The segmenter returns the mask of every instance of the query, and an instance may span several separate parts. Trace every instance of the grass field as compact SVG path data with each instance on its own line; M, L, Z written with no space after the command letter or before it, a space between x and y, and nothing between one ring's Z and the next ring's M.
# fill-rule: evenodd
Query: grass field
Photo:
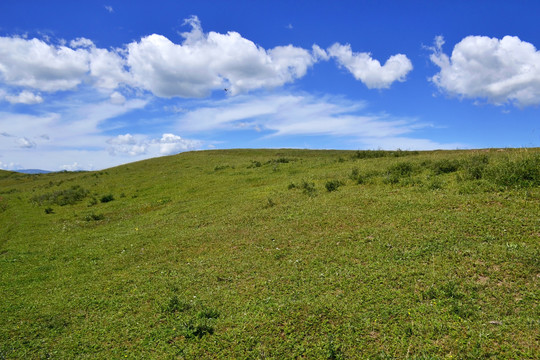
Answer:
M540 149L509 149L501 150L415 152L272 150L235 150L192 152L134 163L102 171L28 175L0 171L0 359L82 358L127 359L292 359L539 359L540 347Z

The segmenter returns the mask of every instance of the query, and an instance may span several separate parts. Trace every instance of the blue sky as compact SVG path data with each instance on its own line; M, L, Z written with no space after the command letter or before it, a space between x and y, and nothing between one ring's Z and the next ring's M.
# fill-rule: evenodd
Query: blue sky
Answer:
M539 147L540 141L540 37L536 22L540 7L537 1L220 1L5 1L0 2L0 169L92 170L190 150L237 148L384 149L455 149L497 147Z

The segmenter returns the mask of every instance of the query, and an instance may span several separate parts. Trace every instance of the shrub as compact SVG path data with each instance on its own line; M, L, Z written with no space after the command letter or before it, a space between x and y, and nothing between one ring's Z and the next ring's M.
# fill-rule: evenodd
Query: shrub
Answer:
M487 155L476 155L464 162L463 166L464 174L464 178L467 180L477 180L482 178L488 163L489 163L489 159Z
M512 161L508 159L498 164L487 170L485 176L494 183L500 186L509 187L527 187L540 186L540 155L535 156L522 159L516 161Z
M87 215L85 218L86 221L97 221L102 220L106 217L102 214L89 214L91 215Z
M106 203L114 200L114 196L111 194L107 194L109 195L105 195L99 200L103 203Z
M314 196L316 192L315 185L313 182L308 182L304 180L303 179L301 186L302 190L303 188L303 193L308 195L310 196Z
M343 183L339 180L331 180L326 182L325 187L328 192L336 191Z
M68 189L60 190L54 192L43 194L38 196L34 196L31 201L40 205L45 204L55 204L61 206L72 205L84 199L89 193L89 191L83 188L78 185L75 185Z
M399 183L400 179L406 177L410 177L413 172L413 165L409 162L401 162L390 167L387 171L384 181L386 183L395 184Z
M457 160L455 160L444 159L439 161L434 162L431 166L434 173L438 175L448 173L456 172L460 167L460 162Z

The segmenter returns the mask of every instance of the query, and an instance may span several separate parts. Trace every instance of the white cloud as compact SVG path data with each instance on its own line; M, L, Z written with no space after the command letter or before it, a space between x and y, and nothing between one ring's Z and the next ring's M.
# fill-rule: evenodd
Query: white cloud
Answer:
M200 147L202 144L200 141L184 139L179 136L170 133L162 134L162 138L154 142L159 144L159 151L161 155L169 155L181 152L182 151L192 150Z
M181 152L200 148L203 143L197 140L185 139L175 134L167 133L163 134L161 138L157 139L150 139L143 135L136 135L136 136L129 134L119 135L106 141L111 146L107 149L111 155L123 155L136 156L146 154L153 156L169 155Z
M36 104L41 103L43 102L43 98L39 95L37 95L29 91L25 90L22 91L22 92L17 95L5 95L5 99L9 102L13 104L19 104L17 103L26 104Z
M22 166L19 164L14 162L6 163L0 161L0 169L4 170L8 170L13 171L22 169Z
M121 105L122 105L126 102L126 98L121 94L120 93L115 91L110 96L110 100L112 104Z
M219 101L184 113L179 117L178 126L179 130L185 133L198 133L208 131L261 130L263 138L282 136L335 136L350 139L358 146L373 148L432 149L465 147L465 145L455 143L445 144L414 137L416 131L430 127L430 124L420 123L416 119L395 117L385 114L373 114L368 111L365 103L351 101L338 97L282 94L278 95L256 96L244 95Z
M290 45L277 47L267 50L244 38L238 32L230 32L223 34L212 32L204 34L197 17L192 17L186 21L192 28L191 32L182 33L184 40L182 44L175 44L164 36L155 34L143 38L138 42L133 42L127 46L128 50L127 60L137 86L150 91L161 97L204 97L214 90L227 88L232 95L255 89L280 86L305 75L307 69L316 62L316 58L307 50Z
M23 137L18 139L17 140L17 144L22 148L32 148L36 147L36 143L32 141L25 137Z
M109 5L105 5L104 7L109 13L113 13L114 11L113 7Z
M97 49L91 40L83 38L79 38L69 42L72 48L62 45L56 46L35 38L30 40L14 37L0 37L0 80L9 86L23 87L42 91L53 92L69 90L73 90L86 80L99 88L114 89L121 83L130 83L129 74L124 70L125 60L115 50Z
M540 52L530 43L521 40L517 37L506 36L501 39L478 36L468 36L455 45L450 57L442 52L443 38L437 37L430 57L433 63L440 67L440 72L431 78L431 81L448 94L460 96L467 98L480 98L497 105L508 103L514 103L520 106L536 105L540 104Z
M389 88L393 82L397 81L404 82L406 76L413 68L411 61L404 54L397 54L390 57L382 67L378 60L372 58L370 53L353 53L349 44L343 45L336 43L328 49L328 53L331 57L335 58L337 62L351 72L356 79L361 81L370 89L376 88L378 89Z
M0 37L0 80L9 85L27 87L43 91L56 91L73 89L81 83L83 75L88 71L87 52L81 49L74 50L64 46L54 46L37 39L28 40L20 38Z
M77 162L73 162L75 163L60 166L61 171L62 170L69 171L77 171L84 170L84 168Z

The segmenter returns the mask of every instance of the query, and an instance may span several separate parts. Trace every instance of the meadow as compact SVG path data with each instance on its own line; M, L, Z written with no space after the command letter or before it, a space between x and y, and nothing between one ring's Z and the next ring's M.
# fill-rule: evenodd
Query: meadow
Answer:
M457 151L329 151L278 149L270 150L223 150L191 152L148 160L94 172L67 172L31 175L0 171L0 359L121 359L539 359L540 346L540 149L496 149Z

